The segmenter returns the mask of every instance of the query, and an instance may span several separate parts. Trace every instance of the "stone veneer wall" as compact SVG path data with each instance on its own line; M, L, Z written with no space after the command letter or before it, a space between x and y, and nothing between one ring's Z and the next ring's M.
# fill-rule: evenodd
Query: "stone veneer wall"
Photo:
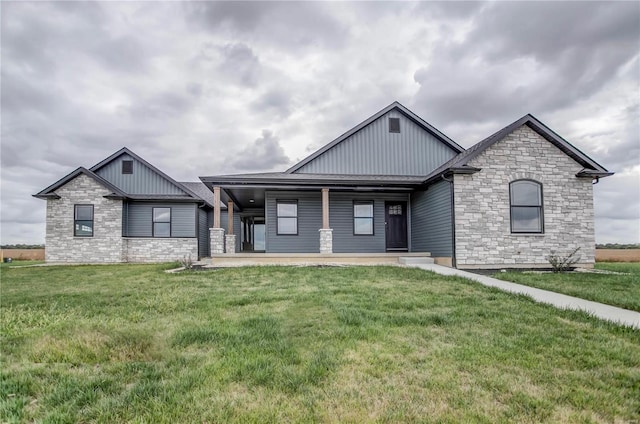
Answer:
M485 268L550 266L545 257L553 250L561 254L567 254L576 247L580 247L580 264L588 266L594 264L595 244L592 180L574 177L583 167L527 126L523 125L501 141L496 143L470 162L470 166L481 168L480 172L470 175L454 175L456 251L457 268ZM544 234L511 234L510 223L509 183L519 179L534 179L542 184L543 198Z
M123 238L123 261L128 262L169 262L190 257L194 261L198 260L198 245L197 238Z
M85 175L80 175L56 191L61 199L47 199L47 212L45 261L50 262L79 263L110 263L122 261L122 201L103 198L111 192L91 178ZM76 204L92 204L94 208L94 237L74 237L74 208Z

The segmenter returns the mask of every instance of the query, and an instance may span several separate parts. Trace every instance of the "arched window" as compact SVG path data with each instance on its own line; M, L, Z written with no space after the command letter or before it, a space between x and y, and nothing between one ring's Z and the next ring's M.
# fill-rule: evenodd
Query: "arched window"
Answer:
M543 233L543 216L542 185L536 181L528 180L518 180L510 183L511 233Z

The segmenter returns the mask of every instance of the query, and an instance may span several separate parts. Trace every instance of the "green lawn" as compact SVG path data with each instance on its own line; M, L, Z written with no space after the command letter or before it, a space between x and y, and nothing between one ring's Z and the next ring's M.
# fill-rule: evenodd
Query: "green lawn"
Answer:
M544 289L620 307L640 312L640 263L597 263L595 268L599 269L626 273L627 275L592 274L580 273L528 273L516 272L496 273L494 277L504 280L538 288Z
M578 312L562 311L457 278L447 278L415 269L392 267L262 267L170 274L161 272L171 265L118 265L110 266L70 266L2 269L0 422L259 422L486 422L536 423L541 422L631 422L640 420L640 332L606 323Z

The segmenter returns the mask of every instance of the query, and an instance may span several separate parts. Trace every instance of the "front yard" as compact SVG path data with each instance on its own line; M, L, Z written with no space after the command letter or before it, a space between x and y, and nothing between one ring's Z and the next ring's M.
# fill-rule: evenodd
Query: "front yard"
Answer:
M571 273L526 273L518 272L496 273L494 277L504 280L591 300L640 312L640 263L610 263L602 262L596 264L596 269L617 272L622 274L600 274L569 272Z
M640 331L615 326L576 312L561 311L460 279L444 277L414 269L391 267L348 267L332 268L260 267L174 274L163 274L168 265L118 265L110 266L66 266L39 268L2 267L0 415L3 421L34 422L338 422L627 422L640 420Z

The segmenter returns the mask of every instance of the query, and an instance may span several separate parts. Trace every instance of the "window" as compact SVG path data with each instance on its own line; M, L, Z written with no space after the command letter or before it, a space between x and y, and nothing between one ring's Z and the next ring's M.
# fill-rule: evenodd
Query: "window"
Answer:
M161 207L153 207L153 237L171 237L171 208Z
M511 233L543 233L542 184L531 180L518 180L510 184Z
M94 217L93 210L93 205L74 205L74 236L79 237L93 237L93 229L94 225L93 221Z
M298 233L297 201L277 201L277 235L297 235Z
M367 201L365 202L359 201L353 203L354 231L354 235L374 235L374 205L373 201Z
M400 119L398 118L389 118L389 132L392 133L400 133Z
M133 161L131 160L123 160L122 163L122 174L133 174Z

